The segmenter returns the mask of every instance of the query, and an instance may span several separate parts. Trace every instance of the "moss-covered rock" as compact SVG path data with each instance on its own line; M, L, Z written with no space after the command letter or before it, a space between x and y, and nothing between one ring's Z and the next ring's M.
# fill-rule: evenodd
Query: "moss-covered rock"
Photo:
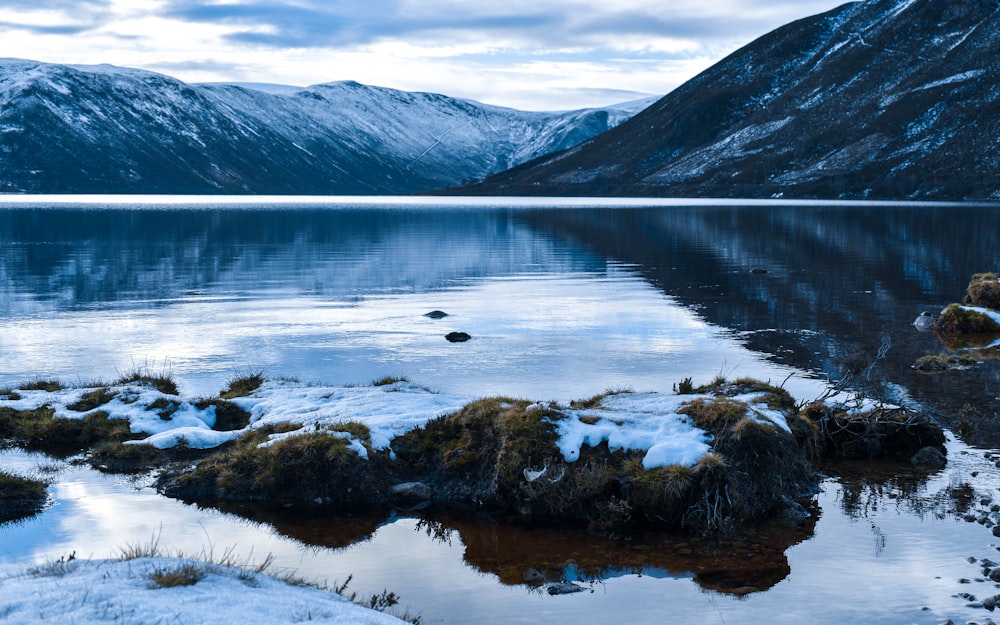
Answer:
M976 365L979 361L971 355L966 353L942 353L940 354L931 354L920 357L914 364L913 368L919 371L927 373L938 373L946 371L961 370L967 369Z
M979 311L973 310L958 304L951 304L941 313L932 325L933 330L944 337L960 335L1000 335L1000 325L989 316Z
M967 288L967 293L965 299L965 304L973 306L987 308L1000 311L1000 274L994 273L982 273L973 275Z

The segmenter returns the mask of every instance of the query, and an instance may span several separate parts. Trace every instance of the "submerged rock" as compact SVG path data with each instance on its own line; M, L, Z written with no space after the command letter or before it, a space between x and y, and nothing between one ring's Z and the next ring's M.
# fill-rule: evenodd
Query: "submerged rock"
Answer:
M443 311L439 310L434 310L423 315L424 316L433 319L441 319L449 316L449 314Z
M944 353L944 354L925 355L920 358L914 363L913 368L919 371L927 373L935 373L947 371L969 369L977 364L977 359L970 355L961 353L953 354Z
M390 488L390 494L399 499L413 501L429 501L433 495L433 488L422 482L408 482L395 485Z
M911 459L911 463L917 466L933 469L941 469L945 467L947 463L947 457L939 449L929 446L920 449Z
M572 594L583 592L585 588L577 584L570 582L559 582L557 583L551 583L545 586L546 591L550 596Z
M462 332L451 332L445 336L446 340L453 343L460 342L464 342L469 341L472 337L468 333Z

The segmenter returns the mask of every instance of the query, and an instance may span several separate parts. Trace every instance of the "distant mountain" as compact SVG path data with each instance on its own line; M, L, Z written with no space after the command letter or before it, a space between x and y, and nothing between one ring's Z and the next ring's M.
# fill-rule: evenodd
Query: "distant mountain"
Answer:
M619 127L557 155L547 156L459 192L483 194L850 198L1000 199L1000 7L996 0L873 0L846 4L830 12L791 23L738 50Z
M330 83L302 89L269 85L190 85L160 74L107 66L61 66L21 60L0 60L0 192L90 193L405 194L476 180L552 151L562 150L619 124L650 102L637 102L609 108L556 113L525 112L427 93L410 93L347 82Z

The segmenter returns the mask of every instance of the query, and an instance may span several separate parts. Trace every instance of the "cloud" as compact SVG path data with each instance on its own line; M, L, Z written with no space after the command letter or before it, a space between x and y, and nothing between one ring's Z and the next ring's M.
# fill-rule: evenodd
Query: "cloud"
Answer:
M322 0L302 0L294 3L254 0L218 3L201 0L173 0L160 8L163 17L192 23L224 25L230 29L224 37L233 43L280 48L346 48L393 40L406 40L430 46L436 42L479 41L483 47L524 47L542 50L589 47L597 44L613 49L615 40L631 41L637 38L718 41L746 40L795 17L799 17L814 4L816 11L831 7L829 0L815 0L811 2L762 4L743 0L664 3L650 0L611 3L588 0L554 0L547 2L509 0L501 4L456 0L429 3L412 0L367 0L363 3L329 2Z
M4 0L3 19L0 19L0 30L17 30L40 35L75 35L98 28L111 16L110 0Z

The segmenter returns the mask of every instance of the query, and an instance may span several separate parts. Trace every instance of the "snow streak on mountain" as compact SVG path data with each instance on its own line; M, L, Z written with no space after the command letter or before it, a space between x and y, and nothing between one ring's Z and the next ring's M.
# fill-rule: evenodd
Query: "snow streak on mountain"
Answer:
M410 93L346 82L324 84L302 89L278 89L233 85L190 85L163 75L108 66L75 67L5 59L0 62L0 192L89 193L400 194L418 192L473 181L553 151L562 150L621 123L649 102L630 103L617 107L557 113L524 112L426 93Z
M927 199L1000 199L1000 3L996 0L875 0L846 4L830 12L791 23L742 48L619 127L570 149L487 179L484 184L460 190L464 193L539 195L618 195L694 197L765 197Z

